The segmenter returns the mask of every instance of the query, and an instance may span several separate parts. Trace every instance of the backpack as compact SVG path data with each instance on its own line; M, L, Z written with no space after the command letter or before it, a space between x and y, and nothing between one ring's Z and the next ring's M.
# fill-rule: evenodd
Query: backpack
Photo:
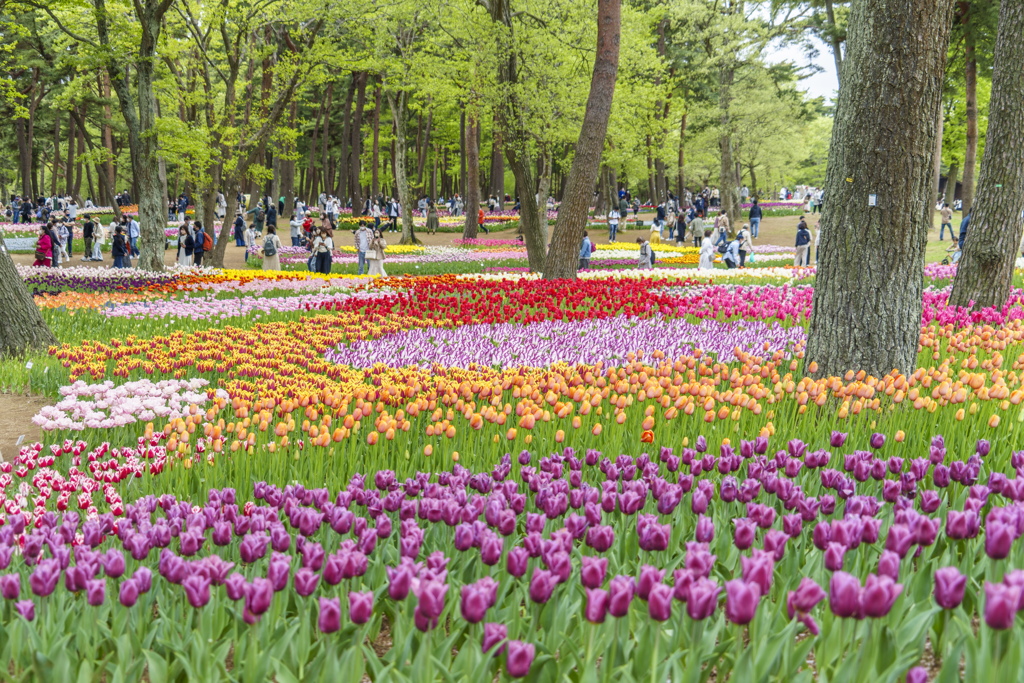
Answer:
M262 208L257 208L254 217L256 221L263 221L265 217L265 214Z
M653 266L655 262L655 252L652 250L650 250L650 264Z
M590 253L592 254L596 252L596 244L592 241L591 240L590 247Z
M204 231L203 234L203 246L202 251L212 251L214 247L212 238L210 234Z
M264 239L263 252L264 257L273 257L277 255L277 249L272 235L269 235Z

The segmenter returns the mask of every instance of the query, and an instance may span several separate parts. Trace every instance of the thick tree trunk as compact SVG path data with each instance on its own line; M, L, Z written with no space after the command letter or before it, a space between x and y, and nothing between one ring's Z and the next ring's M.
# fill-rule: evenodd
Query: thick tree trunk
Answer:
M464 206L464 222L463 239L476 239L478 231L477 222L480 198L479 191L479 160L477 139L479 135L478 113L472 110L466 118L466 122L464 139L465 179L466 191L463 198Z
M342 132L338 165L338 176L335 195L342 201L343 205L351 198L348 194L348 175L350 167L349 154L350 150L352 115L351 110L356 89L355 74L353 74L353 78L347 89L342 115Z
M116 220L120 218L120 211L113 196L117 193L115 172L113 160L117 157L114 151L112 128L110 122L112 115L111 108L108 103L111 96L109 76L104 72L100 76L100 91L104 101L103 107L104 119L102 130L103 144L106 150L106 158L104 162L104 169L106 180L107 196L103 198L102 204L112 206ZM102 181L99 186L105 186Z
M907 374L915 368L921 321L924 254L927 239L935 117L939 110L951 15L951 0L866 0L852 5L843 85L839 93L825 186L826 198L807 352L809 367L817 376L839 376L850 370L866 372L879 378L894 369ZM872 195L877 206L868 208Z
M29 197L33 196L32 189L32 155L28 144L27 129L27 121L23 118L18 118L14 121L19 157L19 173L21 181L21 197Z
M323 191L329 194L331 191L331 178L328 166L328 149L329 143L330 121L332 110L333 83L328 83L326 97L325 113L323 122L321 160L321 164L320 173ZM318 188L314 188L314 194L319 195L317 191Z
M685 146L687 122L687 113L684 112L681 118L677 168L677 194L681 201L684 200L686 191L685 184Z
M840 38L835 20L833 4L832 0L825 0L824 4L826 13L826 17L828 24L829 40L833 55L836 69L837 86L841 85L841 75L843 58Z
M504 156L502 152L502 132L499 119L499 115L496 111L494 115L492 141L493 139L490 169L490 194L496 197L502 207L504 207L505 185L505 171Z
M380 193L379 176L379 137L380 123L381 101L381 88L377 86L374 93L375 105L373 119L372 167L371 176L371 195L375 200Z
M58 170L61 165L61 158L60 154L61 148L60 133L61 129L59 111L55 112L54 146L53 163L54 170L51 178L50 189L51 195L55 195L57 191L57 180Z
M720 164L719 187L719 193L721 204L721 212L728 215L730 223L734 229L738 229L741 213L738 198L738 189L739 181L736 176L735 165L733 158L733 150L730 107L732 99L731 88L734 81L734 69L731 63L720 71L719 86Z
M978 197L949 301L951 305L979 308L1002 307L1008 299L1012 285L1014 266L1021 240L1021 216L1024 209L1024 108L1024 44L1020 39L1024 32L1024 0L1002 0L994 58L994 67L989 115L988 139L999 143L986 145L981 168Z
M353 209L353 215L362 215L363 205L362 187L360 178L361 172L362 137L363 113L365 106L365 96L367 76L366 72L360 72L355 76L357 90L356 103L350 133L350 139L349 195L352 199Z
M932 190L930 198L929 229L934 228L934 221L938 199L940 195L939 187L941 180L941 168L942 146L944 122L944 113L940 105L936 126L935 143L932 161Z
M0 358L23 356L27 350L43 351L49 346L57 344L57 340L46 324L7 251L0 235L0 308L3 312L3 323L0 327Z
M323 101L321 101L317 114L311 136L308 153L307 168L307 176L302 185L303 196L307 203L317 204L318 194L316 184L316 177L317 177L315 165L316 152L318 148L317 142L325 107Z
M406 103L408 96L405 90L396 92L389 91L387 95L392 114L395 131L394 159L395 165L395 180L398 194L398 198L402 208L402 233L401 244L416 244L420 243L414 232L413 212L414 202L408 180L406 154L407 147L406 132Z
M965 45L965 89L966 111L966 147L964 161L962 188L962 211L964 216L969 214L973 205L978 139L977 78L977 64L974 28L969 26L966 32Z
M467 185L467 151L466 115L464 107L460 113L460 163L459 194L461 194L464 202L468 196Z
M598 0L597 49L591 83L583 121L564 196L552 238L552 244L545 263L544 275L545 279L576 278L579 252L583 233L587 220L589 204L600 165L618 70L621 17L620 0Z

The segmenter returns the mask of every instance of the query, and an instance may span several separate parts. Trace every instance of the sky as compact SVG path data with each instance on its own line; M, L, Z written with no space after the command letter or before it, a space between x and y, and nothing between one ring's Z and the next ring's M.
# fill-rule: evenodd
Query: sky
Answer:
M766 54L766 60L770 63L778 63L789 60L799 66L816 65L820 71L802 80L797 87L808 92L811 97L823 97L829 102L833 102L838 86L834 62L830 48L813 36L810 40L817 50L817 56L809 57L801 47L793 45L780 46L777 42L770 45Z

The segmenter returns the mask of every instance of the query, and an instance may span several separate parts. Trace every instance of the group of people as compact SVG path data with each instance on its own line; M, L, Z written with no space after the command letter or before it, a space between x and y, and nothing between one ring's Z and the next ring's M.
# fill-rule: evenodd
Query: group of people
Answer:
M35 199L13 195L6 207L0 202L0 213L13 223L49 222L51 216L58 219L69 216L72 220L76 220L80 207L71 195L54 195L46 197L40 196ZM97 208L89 197L82 208L87 210Z
M106 228L89 214L83 214L82 235L84 244L83 255L80 260L84 262L103 262L102 245L111 238L111 253L114 268L131 268L131 258L139 256L138 243L140 228L136 218L123 215L119 221L112 221ZM74 239L77 220L65 210L52 213L46 224L41 226L34 253L36 266L58 267L72 260L74 253Z

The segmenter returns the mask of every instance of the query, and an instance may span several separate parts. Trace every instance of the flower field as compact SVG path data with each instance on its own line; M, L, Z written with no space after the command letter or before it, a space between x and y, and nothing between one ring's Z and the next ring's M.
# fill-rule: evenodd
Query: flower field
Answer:
M784 258L743 270L695 270L695 249L660 247L666 266L649 272L602 263L570 283L499 271L375 278L334 273L192 270L155 274L131 270L18 268L61 345L38 357L0 362L0 385L53 398L34 420L43 437L0 462L0 650L16 680L471 681L1018 681L1024 646L1016 619L1024 601L1024 290L1002 309L970 312L947 306L949 267L928 269L916 372L808 379L803 356L813 299L814 269L783 268ZM472 262L508 268L525 259L514 241L481 240L451 247L399 250L385 265ZM635 250L601 244L591 262L635 259Z

